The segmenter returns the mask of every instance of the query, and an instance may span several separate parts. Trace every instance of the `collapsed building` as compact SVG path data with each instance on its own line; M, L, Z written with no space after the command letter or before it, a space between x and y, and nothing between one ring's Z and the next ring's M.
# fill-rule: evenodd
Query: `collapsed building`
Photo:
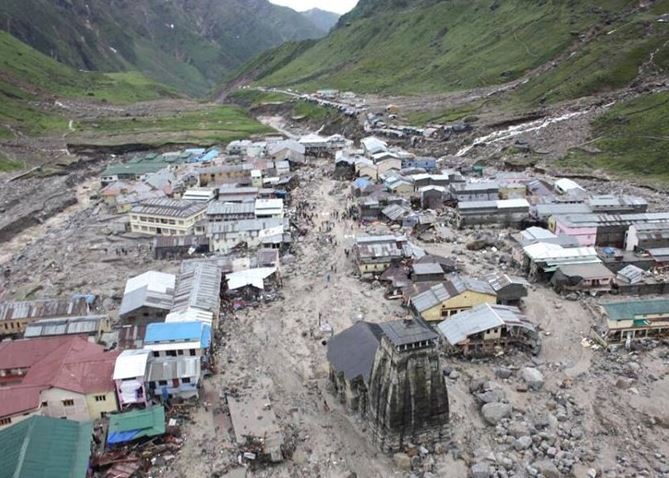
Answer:
M420 320L396 320L379 324L359 322L337 335L329 342L327 354L330 366L331 385L337 397L351 411L357 413L368 422L372 441L384 452L388 453L399 450L410 443L427 443L442 439L446 433L449 416L449 404L446 386L439 360L438 335Z
M445 350L450 354L461 354L465 356L481 356L494 353L512 346L526 350L534 355L538 355L541 349L541 338L537 328L518 308L501 305L483 304L472 309L461 312L441 322L437 327L444 339Z

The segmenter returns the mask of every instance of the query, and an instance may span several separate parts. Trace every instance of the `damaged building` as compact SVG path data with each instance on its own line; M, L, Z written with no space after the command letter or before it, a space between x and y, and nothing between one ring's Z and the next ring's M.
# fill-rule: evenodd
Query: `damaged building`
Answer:
M536 356L541 350L541 339L536 326L516 307L498 305L484 304L457 314L448 319L441 322L437 327L444 339L446 349L449 353L470 356L480 356L493 353L500 349L504 349L513 346L526 350Z
M348 409L357 413L367 420L372 440L382 451L387 453L399 450L410 443L428 443L443 438L449 418L449 404L446 386L439 362L438 335L420 320L396 320L379 324L359 322L337 335L329 342L327 354L330 366L330 381L335 394Z

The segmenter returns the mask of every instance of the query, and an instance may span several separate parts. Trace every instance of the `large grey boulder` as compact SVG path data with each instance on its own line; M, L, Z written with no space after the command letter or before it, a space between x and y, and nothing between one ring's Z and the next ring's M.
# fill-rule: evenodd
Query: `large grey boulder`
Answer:
M492 471L489 465L484 463L477 463L472 466L470 471L472 478L491 478Z
M488 403L484 405L481 410L483 416L486 422L491 425L497 425L502 419L507 417L511 415L512 409L511 405L504 403L494 402L496 403Z
M542 460L533 463L532 466L534 468L542 475L546 478L560 478L563 476L554 464L549 460Z
M527 385L529 389L534 391L539 390L543 387L544 383L544 378L542 373L538 369L531 367L526 367L521 370L521 377Z

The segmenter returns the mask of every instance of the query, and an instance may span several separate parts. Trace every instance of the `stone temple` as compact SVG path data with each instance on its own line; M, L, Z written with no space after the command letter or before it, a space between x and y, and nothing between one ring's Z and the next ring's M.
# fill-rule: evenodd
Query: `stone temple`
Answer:
M448 395L444 377L439 363L438 336L431 328L419 320L396 320L379 324L359 322L337 335L329 342L327 354L330 366L330 379L334 393L349 410L359 414L368 422L372 441L383 451L389 453L400 450L409 444L429 444L445 437L449 414Z

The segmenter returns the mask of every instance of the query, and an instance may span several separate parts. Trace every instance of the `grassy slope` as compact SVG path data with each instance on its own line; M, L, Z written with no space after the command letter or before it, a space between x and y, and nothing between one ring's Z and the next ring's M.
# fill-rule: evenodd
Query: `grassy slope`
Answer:
M274 130L259 123L239 107L203 105L199 110L180 113L170 113L148 117L119 117L100 120L79 122L75 124L75 129L83 132L70 136L68 141L72 143L114 144L126 142L133 142L131 138L143 136L142 143L159 145L172 142L209 144L224 143L258 134L270 133Z
M14 135L13 131L19 131L24 134L33 135L67 130L68 120L51 106L55 97L88 99L114 103L129 103L177 96L172 90L147 79L140 74L131 72L108 74L80 72L50 59L4 32L0 32L0 138L9 138Z
M629 177L647 180L653 178L665 182L669 181L669 91L642 96L616 106L595 121L593 135L595 139L592 144L602 152L595 154L588 154L582 151L572 151L565 159L565 164L573 168L590 170L601 168Z
M658 71L669 71L669 24L655 21L659 15L669 11L669 0L659 0L651 9L638 12L612 22L601 29L601 34L555 68L523 85L513 96L523 104L535 105L546 102L550 103L618 89L631 83L638 76L640 66L648 60L652 52L656 52L654 68Z
M292 97L286 94L278 92L266 92L254 89L242 89L234 92L227 96L228 100L233 102L246 108L256 108L264 105L278 103L285 103L291 101Z
M156 83L138 73L130 72L106 74L76 71L45 56L6 33L0 31L0 140L13 138L17 134L33 136L68 133L74 140L81 139L94 144L98 139L105 144L141 142L158 145L162 142L222 142L270 131L238 108L206 105L191 107L186 112L166 111L157 116L126 117L123 112L112 118L74 122L75 133L70 131L66 110L53 106L60 99L73 99L101 104L123 105L146 101L179 97L172 89ZM21 166L0 153L0 170L14 169Z
M269 105L282 104L288 108L284 114L295 119L317 121L325 121L337 117L338 113L331 109L320 105L299 100L291 96L277 92L262 91L253 89L236 90L226 98L231 101L248 109L253 109Z
M574 34L605 17L608 13L593 8L593 4L602 3L614 11L629 3L621 0L589 0L582 2L515 0L496 2L497 7L493 9L490 2L465 0L448 0L432 5L382 13L353 21L350 26L339 28L278 71L270 71L260 83L272 85L298 85L302 88L313 89L327 86L364 92L376 91L411 94L469 88L500 83L519 77L525 72L547 62L574 42Z

